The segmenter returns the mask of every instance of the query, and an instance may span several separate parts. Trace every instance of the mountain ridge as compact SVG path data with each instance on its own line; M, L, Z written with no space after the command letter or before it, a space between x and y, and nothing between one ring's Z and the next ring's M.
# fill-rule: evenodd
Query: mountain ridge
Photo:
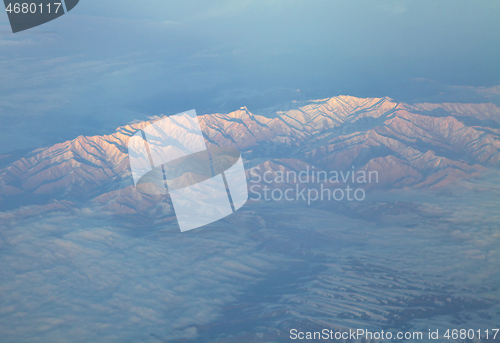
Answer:
M477 178L489 169L497 169L500 164L500 108L492 104L406 104L396 102L389 98L359 98L348 96L339 96L330 98L289 103L253 113L245 107L226 114L220 113L199 115L200 124L208 146L234 147L242 151L247 169L254 167L273 173L295 166L311 165L324 170L347 170L353 166L360 170L377 170L380 175L380 187L390 188L413 187L445 187L459 180ZM83 136L34 151L0 169L0 199L7 201L12 197L42 196L61 199L65 197L87 200L114 208L103 199L112 199L111 194L126 193L129 199L140 199L152 204L154 201L146 196L139 196L133 186L127 154L127 140L138 130L162 117L154 117L147 121L134 123L119 127L113 134L87 137Z

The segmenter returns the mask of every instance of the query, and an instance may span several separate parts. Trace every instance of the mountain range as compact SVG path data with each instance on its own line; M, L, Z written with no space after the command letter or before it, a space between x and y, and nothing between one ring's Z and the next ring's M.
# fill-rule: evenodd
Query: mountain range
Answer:
M327 171L378 171L378 183L369 187L384 189L419 188L445 188L461 180L479 178L500 167L500 108L491 103L428 103L408 104L396 102L389 98L359 98L348 96L337 96L325 99L288 103L253 113L245 107L226 114L217 113L198 116L208 146L233 147L241 150L247 172L253 167L260 173L267 172L273 174L289 170L298 171L314 168ZM158 208L158 196L140 193L133 186L127 151L128 140L136 131L162 117L153 117L149 121L133 123L120 127L112 134L92 137L80 136L72 140L32 151L17 159L5 154L0 159L0 198L6 208L35 203L43 204L62 199L82 203L117 213L137 213ZM170 207L167 200L163 210Z

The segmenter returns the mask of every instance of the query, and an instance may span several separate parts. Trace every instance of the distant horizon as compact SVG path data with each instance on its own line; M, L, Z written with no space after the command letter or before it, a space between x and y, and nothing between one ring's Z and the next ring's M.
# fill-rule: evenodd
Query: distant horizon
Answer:
M40 26L12 34L6 13L0 16L0 72L2 76L0 83L0 152L44 146L80 135L102 134L134 119L143 120L152 115L177 113L195 107L199 113L228 112L243 106L256 110L295 100L319 99L342 94L360 97L388 97L406 103L418 101L481 102L485 98L473 89L500 85L500 42L495 35L500 31L500 7L496 0L478 2L389 0L352 2L339 0L310 3L306 1L238 1L218 0L211 2L194 1L186 3L156 0L145 3L128 0L102 2L86 0L63 16Z

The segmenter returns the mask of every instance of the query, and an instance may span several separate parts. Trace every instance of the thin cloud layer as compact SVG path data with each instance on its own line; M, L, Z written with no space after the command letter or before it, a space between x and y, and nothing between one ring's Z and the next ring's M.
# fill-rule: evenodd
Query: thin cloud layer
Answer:
M479 197L473 207L468 206L469 193L455 195L453 203L442 203L446 197L436 195L428 204L429 195L412 192L413 202L400 201L409 198L403 193L372 194L372 201L355 205L324 205L308 206L259 202L249 205L226 219L187 234L178 232L177 226L172 224L144 225L138 216L107 217L90 209L78 209L68 202L26 207L0 214L0 287L2 294L0 305L0 329L6 342L121 342L127 339L146 342L175 341L182 338L195 342L226 335L243 336L248 332L270 335L280 332L285 335L293 324L313 329L327 325L333 329L390 327L397 330L407 326L419 329L429 327L444 328L459 317L461 325L480 327L493 324L498 312L496 289L500 256L496 248L500 237L494 203Z
M195 325L203 325L220 317L219 308L232 301L244 289L261 278L264 273L273 269L271 255L264 256L256 250L257 242L248 241L243 232L222 230L210 231L211 235L181 236L166 232L137 237L133 231L121 228L111 221L84 211L73 213L55 212L27 219L18 218L3 219L0 252L2 302L0 306L0 328L5 342L38 341L65 342L100 342L123 341L124 337L140 341L156 341L150 337L196 337Z

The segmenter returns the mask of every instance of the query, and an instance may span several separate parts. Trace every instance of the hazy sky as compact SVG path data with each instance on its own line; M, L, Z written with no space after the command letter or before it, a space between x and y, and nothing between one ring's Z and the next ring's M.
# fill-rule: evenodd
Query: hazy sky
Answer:
M343 94L359 96L388 96L405 101L434 95L446 89L446 85L489 86L500 85L500 1L490 1L271 1L224 1L106 0L81 0L78 6L66 15L39 27L16 34L11 33L6 13L0 16L0 153L20 148L48 145L84 134L104 134L131 121L163 113L172 114L194 108L200 113L233 110L245 105L252 110L294 99L319 98Z

